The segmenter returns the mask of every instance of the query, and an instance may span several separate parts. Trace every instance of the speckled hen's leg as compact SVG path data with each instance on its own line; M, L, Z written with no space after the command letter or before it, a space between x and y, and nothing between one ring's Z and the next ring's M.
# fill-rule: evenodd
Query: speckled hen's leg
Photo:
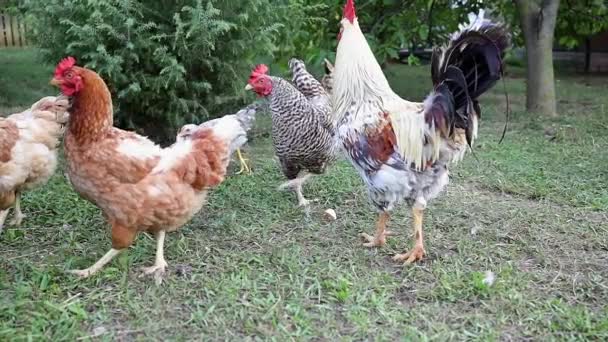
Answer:
M25 217L21 210L20 199L20 193L16 193L15 203L15 207L14 216L10 223L12 225L16 226L20 226L22 222Z
M298 206L306 206L310 204L310 201L305 198L302 192L303 185L312 174L307 173L303 173L305 174L300 175L296 178L288 181L279 186L280 190L287 188L292 188L296 194L298 201Z
M155 263L153 266L144 268L143 270L144 274L154 274L155 281L159 286L162 282L162 276L165 274L165 270L168 265L164 258L164 249L165 231L160 231L156 233L157 246Z
M379 214L378 220L376 224L376 230L374 236L364 233L359 234L365 240L364 247L379 247L383 246L386 242L386 236L392 235L392 232L385 230L388 221L390 217L388 212L384 211Z
M303 182L299 182L296 184L296 188L295 190L298 200L298 205L301 206L308 206L310 203L311 202L304 197L302 192Z
M413 221L414 235L415 241L413 249L406 253L395 255L393 258L393 260L410 264L416 261L422 260L425 256L426 253L424 249L423 240L422 224L423 216L423 209L414 206L413 211Z

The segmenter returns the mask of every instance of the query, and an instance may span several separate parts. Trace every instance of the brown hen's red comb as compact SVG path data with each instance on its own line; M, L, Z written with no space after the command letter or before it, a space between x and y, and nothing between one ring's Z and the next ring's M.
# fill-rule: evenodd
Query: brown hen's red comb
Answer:
M347 19L352 23L354 23L354 19L356 18L356 12L354 2L354 0L347 0L344 9L343 13L343 17Z
M58 64L56 68L54 73L55 77L61 77L66 70L71 68L75 65L76 61L74 57L70 56L69 57L62 59Z
M250 76L250 79L255 79L261 76L267 75L269 68L264 64L258 64L253 70Z

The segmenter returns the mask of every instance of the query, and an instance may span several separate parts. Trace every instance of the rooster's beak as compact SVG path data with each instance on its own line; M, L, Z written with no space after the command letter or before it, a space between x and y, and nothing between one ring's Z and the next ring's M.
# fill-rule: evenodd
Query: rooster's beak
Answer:
M250 90L254 89L253 88L250 84L247 84L245 88L245 90L249 91Z
M54 78L50 81L50 84L55 86L59 86L63 83L60 79Z

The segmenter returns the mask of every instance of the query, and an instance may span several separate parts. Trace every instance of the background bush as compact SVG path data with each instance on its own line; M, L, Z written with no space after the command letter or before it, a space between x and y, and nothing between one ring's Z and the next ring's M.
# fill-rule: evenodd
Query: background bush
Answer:
M195 122L234 111L244 102L244 86L254 63L271 61L277 56L291 55L296 51L306 53L295 43L285 44L288 34L307 25L323 25L325 20L309 16L312 11L319 12L320 5L308 6L305 1L291 0L206 1L202 0L145 1L123 0L47 0L42 2L32 0L23 2L21 7L28 16L35 44L40 47L45 60L54 64L67 55L75 56L79 63L95 70L106 80L115 98L117 124L157 137L166 138L174 137L176 128L187 122Z

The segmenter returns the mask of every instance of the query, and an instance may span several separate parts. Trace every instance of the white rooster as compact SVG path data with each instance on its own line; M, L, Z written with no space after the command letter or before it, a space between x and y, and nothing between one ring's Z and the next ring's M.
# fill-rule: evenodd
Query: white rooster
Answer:
M344 9L335 65L332 96L334 119L337 125L338 138L348 157L367 185L371 200L379 212L375 235L361 234L365 241L365 246L372 247L384 245L389 232L385 230L390 211L400 202L405 201L412 207L415 244L410 251L393 257L395 261L410 263L423 259L425 255L422 230L423 213L428 201L438 196L448 183L448 164L461 159L477 135L477 127L481 112L477 99L500 79L502 72L502 60L505 51L510 44L510 38L503 26L483 18L483 13L452 35L448 45L434 50L431 67L433 90L423 103L404 100L392 90L365 38L359 26L353 0L347 0Z

